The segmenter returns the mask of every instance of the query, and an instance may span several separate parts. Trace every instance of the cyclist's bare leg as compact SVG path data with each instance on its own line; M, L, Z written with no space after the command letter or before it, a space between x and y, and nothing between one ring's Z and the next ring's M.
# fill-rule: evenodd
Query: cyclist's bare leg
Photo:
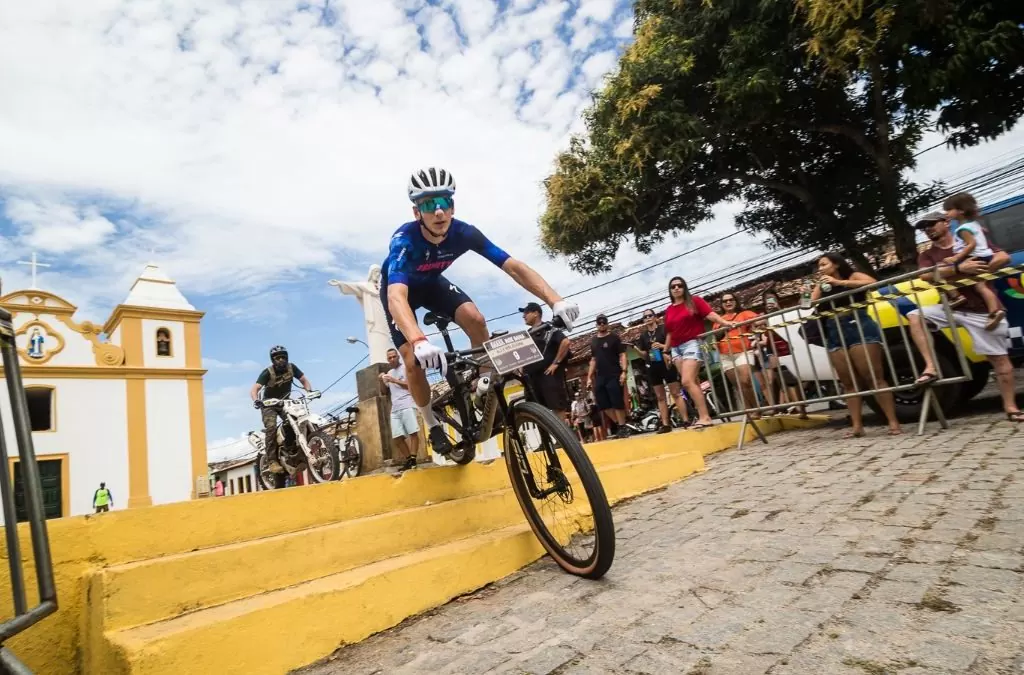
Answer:
M431 390L424 371L420 366L415 357L413 345L407 342L399 346L399 349L406 372L407 381L411 395L417 405L422 408L429 405L431 398Z
M485 318L473 302L465 302L456 309L453 319L460 326L470 339L472 348L480 347L490 337ZM489 362L480 366L480 376L487 375L494 371Z

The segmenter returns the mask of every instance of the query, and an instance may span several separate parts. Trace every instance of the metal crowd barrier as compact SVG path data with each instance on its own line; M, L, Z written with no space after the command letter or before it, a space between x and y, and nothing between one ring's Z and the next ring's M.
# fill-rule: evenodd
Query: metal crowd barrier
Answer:
M14 616L0 624L0 672L22 675L31 675L31 671L4 645L12 637L26 630L57 610L57 597L43 504L42 488L32 440L26 397L22 381L11 314L0 307L0 347L11 408L14 433L16 442L37 579L39 602L30 609L27 603L25 581L21 555L14 493L5 430L0 423L0 498L3 510L7 557L9 565Z
M717 402L718 413L713 418L724 420L742 416L738 447L744 446L748 424L763 443L768 442L756 423L762 414L795 407L806 411L807 406L882 394L924 389L917 434L923 434L931 412L944 430L948 424L933 388L974 379L964 349L961 333L964 329L955 322L945 291L957 289L1017 272L1017 268L1009 267L992 274L986 273L967 279L948 282L938 277L937 266L917 270L822 298L808 308L785 308L737 323L734 329L717 328L700 335L704 356L700 377L714 383L712 368L715 354L722 355L715 345L723 338L743 338L755 346L766 340L773 358L767 368L782 385L781 392L787 392L782 364L771 331L783 338L790 346L792 366L801 400L772 403L769 392L762 392L766 405L757 400L748 400L746 388L726 375L726 369L720 365L717 374L720 387L712 386L713 391L724 391L726 400ZM937 353L931 328L926 325L925 334L929 353L936 370L936 379L921 386L915 382L921 375L915 355L917 348L910 335L909 319L901 314L894 301L909 297L917 307L924 307L919 294L939 290L940 302L950 327L946 329L956 355L956 372L943 372L941 359ZM842 356L853 380L852 390L831 392L818 371L811 343L804 337L809 331L808 326L816 324L824 346L829 322L834 325ZM865 343L865 327L872 320L877 325L882 353L882 372L877 372L871 360L867 360L868 378L857 374L841 322L848 314L852 316L857 339L851 342ZM914 379L901 385L896 381L897 371L893 357L894 337L906 353ZM882 292L861 302L852 301L851 296L870 293L907 281L912 282L927 274L936 280L929 286L912 284L907 291ZM883 328L878 306L888 304L896 318L895 327ZM802 343L811 372L803 372L795 350ZM753 381L755 352L748 351L749 376ZM840 378L830 362L828 382L839 382ZM726 339L729 358L743 352L733 352L733 340ZM807 373L813 383L811 396L806 395ZM799 314L797 319L781 319L795 311ZM827 347L817 346L823 355ZM833 308L842 300L844 305Z

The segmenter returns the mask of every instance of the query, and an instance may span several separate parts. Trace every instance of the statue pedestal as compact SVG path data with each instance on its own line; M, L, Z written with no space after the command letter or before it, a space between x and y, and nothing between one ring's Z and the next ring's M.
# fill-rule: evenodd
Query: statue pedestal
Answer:
M363 472L370 472L380 469L386 459L390 459L392 439L390 433L390 404L387 397L378 396L358 402L359 411L356 428L356 432L361 442L363 451Z
M356 372L356 380L358 401L361 401L378 396L389 397L389 391L386 385L381 382L380 375L390 370L388 364L384 363L374 363Z

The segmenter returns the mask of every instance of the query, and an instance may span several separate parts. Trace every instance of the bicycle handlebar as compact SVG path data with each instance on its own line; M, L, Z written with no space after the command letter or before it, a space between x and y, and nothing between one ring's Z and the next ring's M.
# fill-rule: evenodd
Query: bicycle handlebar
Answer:
M482 346L465 350L459 350L452 352L445 352L445 357L449 362L467 358L468 357L484 354L486 349ZM548 328L554 328L559 329L565 327L562 318L556 316L550 321L542 322L536 326L529 328L527 332L532 336L537 333Z

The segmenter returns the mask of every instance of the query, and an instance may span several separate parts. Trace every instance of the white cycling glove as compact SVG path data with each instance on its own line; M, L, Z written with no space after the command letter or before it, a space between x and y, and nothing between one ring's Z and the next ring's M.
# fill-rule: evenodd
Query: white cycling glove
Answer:
M423 370L436 369L440 369L442 377L446 375L447 365L447 361L444 350L436 346L425 340L421 340L414 345L414 355L418 363Z
M579 317L580 311L579 306L575 303L563 300L556 302L552 308L553 315L561 318L566 330L572 330L575 320Z

